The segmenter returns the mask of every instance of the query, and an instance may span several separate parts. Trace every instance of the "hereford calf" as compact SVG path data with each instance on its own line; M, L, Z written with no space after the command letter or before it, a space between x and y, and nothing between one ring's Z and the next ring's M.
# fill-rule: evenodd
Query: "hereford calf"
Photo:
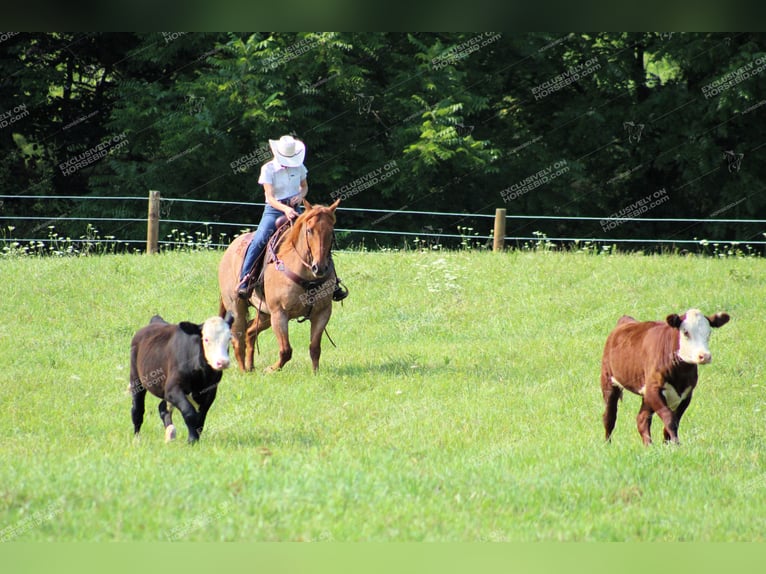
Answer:
M680 421L691 400L698 378L698 365L711 363L711 354L708 348L711 327L716 328L726 324L730 318L725 312L709 317L704 316L698 309L690 309L683 315L672 314L667 317L665 322L639 322L631 317L623 316L607 339L602 358L601 385L604 401L606 406L603 418L607 442L615 426L618 403L625 389L642 396L643 400L637 419L638 430L645 445L651 444L650 428L652 416L656 412L663 421L665 441L678 442L677 432Z
M204 426L207 413L215 398L222 373L230 364L228 349L231 336L230 329L234 317L227 313L227 318L213 317L200 324L185 322L170 325L159 316L153 316L149 325L141 329L134 335L131 344L130 390L133 397L132 417L135 435L139 433L143 421L145 396L147 391L160 398L159 413L165 427L165 440L169 441L175 438L175 428L172 422L171 413L173 405L181 411L188 429L188 442L197 442ZM192 401L198 405L198 410L193 406Z

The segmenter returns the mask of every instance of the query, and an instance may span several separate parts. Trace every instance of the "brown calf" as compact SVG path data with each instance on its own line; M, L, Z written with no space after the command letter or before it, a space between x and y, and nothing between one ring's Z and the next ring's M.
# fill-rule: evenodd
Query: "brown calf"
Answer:
M681 316L674 314L668 316L665 322L639 322L631 317L623 316L607 339L602 357L601 384L605 407L603 418L607 441L609 441L616 421L618 403L625 389L642 396L643 400L637 419L638 430L645 445L651 444L650 426L653 414L657 413L664 423L664 440L678 443L677 431L682 416L689 405L698 379L698 365L712 362L708 344L711 330L727 323L731 317L724 312L706 318L698 309L691 309Z

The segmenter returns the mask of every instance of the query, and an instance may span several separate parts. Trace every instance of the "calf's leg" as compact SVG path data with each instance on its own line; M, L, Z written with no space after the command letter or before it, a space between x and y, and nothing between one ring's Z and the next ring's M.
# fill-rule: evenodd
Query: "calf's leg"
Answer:
M199 436L201 434L205 424L207 414L215 399L217 391L217 383L209 387L198 394L194 394L193 397L194 401L199 405L198 418L198 425L197 430Z
M637 425L638 431L642 438L644 444L648 446L652 443L651 434L651 422L653 411L644 401L638 414L637 419Z
M159 415L163 423L165 430L165 441L169 442L175 439L176 435L176 429L172 422L172 405L168 405L166 400L162 400L158 406Z
M678 430L678 420L674 413L666 406L663 408L658 410L657 413L663 421L664 425L663 433L665 438L665 442L671 442L675 444L679 443L677 432Z
M678 428L680 425L680 421L685 411L689 405L691 400L691 394L680 403L675 412L675 423L676 433L678 432ZM664 430L665 441L667 442L672 440L672 438L668 432ZM678 442L678 438L676 434L676 442Z
M678 443L677 428L678 430L678 420L676 416L668 406L663 396L658 391L645 394L644 403L662 419L664 426L664 436L666 442Z
M166 399L181 411L189 433L188 442L191 443L198 441L199 437L198 427L200 427L199 420L199 415L177 384L170 385L166 392Z

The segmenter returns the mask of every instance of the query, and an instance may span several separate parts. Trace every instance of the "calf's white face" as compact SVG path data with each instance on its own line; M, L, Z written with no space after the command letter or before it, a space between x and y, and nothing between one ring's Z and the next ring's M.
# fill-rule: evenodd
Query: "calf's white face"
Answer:
M719 327L729 321L729 315L720 313L708 318L697 309L690 309L681 318L677 315L671 315L666 319L669 325L679 330L679 343L678 356L684 362L692 364L707 364L711 362L712 358L708 345L712 327Z
M202 327L202 341L205 358L208 364L215 370L222 370L228 368L230 364L228 350L231 337L230 324L219 317L213 317L205 321Z

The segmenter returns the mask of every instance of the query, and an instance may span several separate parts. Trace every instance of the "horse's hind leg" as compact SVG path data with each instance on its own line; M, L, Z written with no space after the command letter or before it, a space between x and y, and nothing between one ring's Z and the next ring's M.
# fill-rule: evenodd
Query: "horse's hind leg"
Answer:
M270 327L271 323L271 315L262 312L258 312L255 318L248 326L245 338L246 345L245 354L245 362L246 370L253 370L254 358L255 342L259 334Z
M278 371L291 359L292 353L292 348L289 341L288 329L289 319L287 314L280 310L271 314L271 325L277 339L279 346L279 359L274 364L267 368L268 372Z
M160 417L165 428L165 441L169 442L176 438L176 429L172 422L172 405L169 405L164 399L160 403L158 408Z

